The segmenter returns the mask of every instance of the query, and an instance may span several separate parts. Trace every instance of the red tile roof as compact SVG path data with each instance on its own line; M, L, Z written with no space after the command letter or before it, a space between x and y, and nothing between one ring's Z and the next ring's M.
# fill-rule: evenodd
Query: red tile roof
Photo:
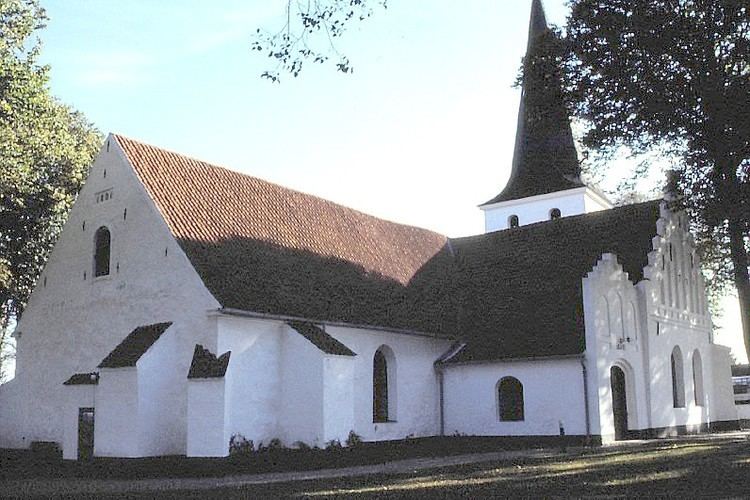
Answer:
M430 268L439 267L442 272L451 259L447 237L427 230L386 221L311 195L306 194L120 136L114 135L136 173L209 290L223 306L257 312L280 314L314 320L338 320L352 323L386 326L438 333L447 330L454 332L454 313L442 307L448 292L442 276L425 281L422 276L431 274Z

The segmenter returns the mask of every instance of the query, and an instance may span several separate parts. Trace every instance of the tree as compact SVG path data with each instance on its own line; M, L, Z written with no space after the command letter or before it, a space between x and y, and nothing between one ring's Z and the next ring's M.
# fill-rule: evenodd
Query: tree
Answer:
M0 354L6 352L9 331L14 319L20 316L48 254L61 229L70 208L83 182L89 165L102 140L101 136L81 114L60 103L51 96L48 85L48 68L37 63L41 43L33 35L43 27L47 18L36 0L0 0ZM0 357L0 373L2 373L2 357Z
M567 28L566 51L560 53L566 72L566 91L574 114L589 125L581 143L595 151L612 152L624 145L639 154L657 147L678 160L670 172L670 188L677 196L677 204L690 214L702 259L712 278L710 284L719 288L733 282L739 297L746 350L750 353L750 282L748 275L750 239L750 7L746 0L570 0L571 10Z
M260 28L256 30L251 49L265 54L277 64L274 69L264 71L260 76L279 83L282 71L297 77L302 70L304 61L308 60L317 63L329 62L332 55L336 57L334 61L337 70L346 73L352 72L353 68L347 56L337 50L335 40L342 36L348 26L354 21L363 21L373 15L373 5L387 8L387 0L310 0L306 2L287 0L285 12L285 22L279 30L272 32Z

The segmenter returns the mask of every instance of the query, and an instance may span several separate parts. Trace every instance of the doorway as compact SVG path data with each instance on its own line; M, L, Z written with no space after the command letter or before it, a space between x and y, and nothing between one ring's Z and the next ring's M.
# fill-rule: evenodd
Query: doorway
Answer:
M621 368L617 366L612 366L610 372L612 399L612 408L614 421L615 435L615 440L620 440L627 439L628 431L628 418L627 399L625 374Z
M94 450L94 408L79 408L78 427L78 460L86 461L92 459Z

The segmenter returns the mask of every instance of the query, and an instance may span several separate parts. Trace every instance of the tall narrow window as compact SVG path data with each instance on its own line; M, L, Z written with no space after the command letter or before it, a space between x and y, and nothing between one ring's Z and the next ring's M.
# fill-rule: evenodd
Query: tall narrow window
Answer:
M524 406L523 387L520 381L513 377L505 377L499 381L497 388L498 395L499 421L524 421Z
M519 217L516 215L511 215L508 219L508 225L510 228L514 228L519 227Z
M110 268L110 231L105 227L100 227L95 234L94 270L94 276L96 277L108 275Z
M693 371L694 400L696 406L703 406L704 394L703 384L702 363L700 352L696 349L693 355L692 365Z
M684 384L683 363L680 349L676 346L672 352L670 361L671 366L673 401L673 408L681 408L685 407L685 395Z
M557 219L561 217L561 213L560 209L556 208L553 208L550 212L550 219L552 220Z
M374 355L373 364L373 422L387 422L389 418L388 407L388 370L386 358L381 349L378 349Z

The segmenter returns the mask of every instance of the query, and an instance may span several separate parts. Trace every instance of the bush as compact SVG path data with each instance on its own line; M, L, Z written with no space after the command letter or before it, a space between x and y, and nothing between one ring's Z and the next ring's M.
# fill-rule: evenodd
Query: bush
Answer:
M300 441L296 441L292 446L297 449L301 451L309 451L312 449L309 445L304 442Z
M255 451L253 440L248 440L241 434L234 434L230 437L229 446L229 453L230 457L247 456L252 455Z
M332 439L326 443L326 447L325 449L329 451L337 451L343 449L341 442L337 439Z
M281 450L285 448L280 439L276 438L272 438L269 442L266 448L269 451L277 451Z
M352 430L351 430L348 435L347 439L346 440L346 446L351 448L360 446L363 442L361 436L356 433Z

